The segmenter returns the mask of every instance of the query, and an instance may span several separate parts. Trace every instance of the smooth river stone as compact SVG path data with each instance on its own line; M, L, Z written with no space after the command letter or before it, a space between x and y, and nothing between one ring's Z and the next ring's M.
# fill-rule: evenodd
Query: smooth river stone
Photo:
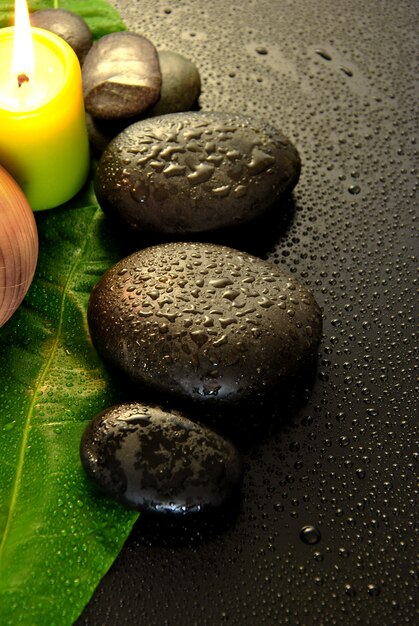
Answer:
M153 44L143 36L129 32L119 32L106 35L94 43L87 56L82 68L83 88L86 110L94 117L107 120L115 120L137 116L157 102L160 96L161 84L161 75L157 52Z
M300 170L300 160L297 150L283 134L271 126L247 117L227 113L188 112L159 116L138 122L128 127L110 142L99 161L95 179L95 190L99 203L105 212L120 218L135 231L174 234L198 233L233 226L260 216L275 204L282 195L291 191L298 181Z
M92 339L98 351L107 362L125 374L140 393L146 388L153 391L155 397L170 397L181 406L186 401L210 410L216 417L208 423L229 433L232 437L228 422L236 420L240 429L240 411L232 411L230 407L262 406L262 401L270 394L282 393L292 381L302 376L315 360L322 327L321 311L311 292L294 278L283 272L279 267L250 255L227 247L211 244L177 242L150 247L137 252L122 260L105 273L92 292L88 308L88 321ZM224 415L217 416L220 409L228 409Z
M85 58L93 43L93 37L88 25L80 16L66 9L44 9L31 13L30 17L31 25L35 27L43 28L56 34L65 40L74 50L79 60L80 64L83 64Z
M128 403L112 407L99 414L88 426L82 438L80 453L84 469L101 491L128 506L146 512L180 514L199 513L216 509L228 503L237 492L241 482L242 472L240 457L236 449L231 443L210 430L191 421L177 412L165 410L156 406L142 403Z
M156 104L141 114L140 119L152 117L158 115L190 110L197 101L200 93L201 84L199 72L195 65L189 60L177 53L168 51L159 51L158 55L162 77L162 81L160 98ZM139 118L128 118L114 121L104 120L99 120L87 113L87 125L90 143L99 157L113 138L128 126L139 120Z
M158 54L162 76L162 84L160 98L156 104L146 113L148 117L179 112L185 112L190 110L196 103L200 94L201 88L201 82L199 72L197 68L191 61L180 54L170 51L158 51Z

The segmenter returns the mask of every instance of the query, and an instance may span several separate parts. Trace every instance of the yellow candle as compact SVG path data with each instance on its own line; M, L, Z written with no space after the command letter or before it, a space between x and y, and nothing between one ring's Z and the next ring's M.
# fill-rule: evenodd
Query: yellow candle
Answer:
M76 55L70 46L60 37L43 29L31 28L34 57L33 71L17 70L13 60L13 46L15 27L0 29L0 162L21 186L33 210L40 210L55 207L72 198L83 185L87 177L90 160L84 108L80 65Z

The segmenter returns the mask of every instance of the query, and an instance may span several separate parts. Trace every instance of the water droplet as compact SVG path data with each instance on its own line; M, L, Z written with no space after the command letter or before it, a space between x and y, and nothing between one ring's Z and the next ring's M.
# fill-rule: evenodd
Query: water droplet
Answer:
M230 278L221 278L217 279L214 279L209 281L210 285L216 288L222 288L230 285L234 283L233 282Z
M301 528L299 535L303 542L309 545L314 545L319 542L321 538L321 534L319 530L315 527L311 525L308 525Z
M324 59L330 61L332 60L332 58L328 52L326 50L322 49L318 49L315 51L317 55L318 55Z
M381 588L379 585L375 584L369 584L367 588L368 589L368 593L369 595L374 597L378 596L381 592Z
M168 178L169 178L177 176L183 176L186 172L186 166L182 166L176 163L171 163L165 167L163 171L163 174Z
M223 298L225 298L231 301L234 301L240 294L240 292L236 290L231 289L223 293Z
M187 178L189 182L192 186L196 186L208 181L212 176L215 170L214 166L202 163L196 166L195 171L190 174L188 174Z
M356 595L356 591L353 587L353 586L349 584L345 584L344 590L345 588L345 594L349 596L349 597L353 597Z
M212 192L214 195L220 198L223 198L228 196L231 190L231 186L229 185L224 185L213 189Z
M255 175L261 173L267 169L271 165L275 163L275 158L267 154L258 148L254 148L252 152L252 157L250 163L246 164L250 172Z
M149 187L139 178L134 184L131 189L130 194L134 201L140 203L144 203L148 199L150 191Z
M262 299L258 301L258 305L259 305L263 308L269 308L274 305L274 302L271 300L265 297L262 298Z
M200 330L195 330L197 331L192 331L190 334L191 338L198 347L200 347L206 343L208 339L208 336L204 331Z
M343 73L349 77L351 77L353 76L353 72L348 67L344 66L340 66L340 68L339 68Z

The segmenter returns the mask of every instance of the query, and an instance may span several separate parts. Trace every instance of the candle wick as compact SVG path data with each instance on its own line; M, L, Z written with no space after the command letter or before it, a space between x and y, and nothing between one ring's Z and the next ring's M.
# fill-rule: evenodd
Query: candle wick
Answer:
M20 73L17 77L18 86L19 88L21 87L23 83L25 83L29 82L29 77L24 73Z

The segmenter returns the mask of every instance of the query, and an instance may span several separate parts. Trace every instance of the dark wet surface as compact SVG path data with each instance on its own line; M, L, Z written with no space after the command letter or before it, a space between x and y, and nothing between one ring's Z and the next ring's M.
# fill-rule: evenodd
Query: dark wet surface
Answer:
M326 314L315 382L310 396L293 415L287 414L286 427L245 450L243 497L229 517L177 523L163 523L144 516L139 519L128 542L77 623L90 626L243 624L397 624L414 622L415 574L414 566L415 534L414 480L416 413L417 405L414 393L415 305L415 178L417 129L414 115L417 99L414 93L416 3L410 0L400 2L278 1L237 2L186 0L176 2L144 1L137 3L119 0L115 3L131 28L151 39L158 49L173 49L194 61L202 77L201 109L231 111L265 118L294 142L302 158L302 173L286 223L275 224L275 217L242 240L237 236L235 246L254 252L287 270L310 287Z

